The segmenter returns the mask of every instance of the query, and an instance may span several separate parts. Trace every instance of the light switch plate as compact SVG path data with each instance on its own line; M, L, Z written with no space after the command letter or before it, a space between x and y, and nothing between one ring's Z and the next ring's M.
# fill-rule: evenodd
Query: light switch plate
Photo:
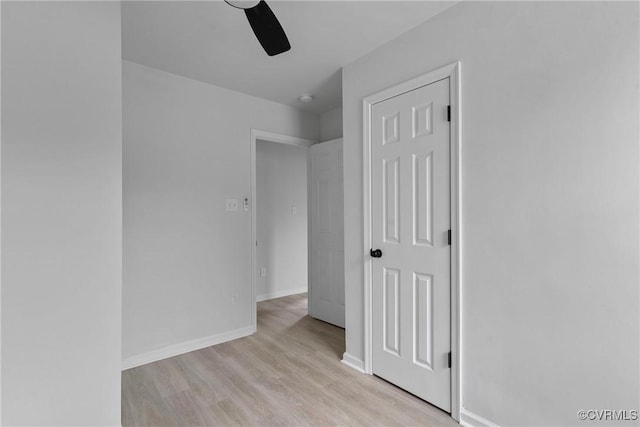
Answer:
M237 211L238 209L238 200L236 199L226 199L226 211Z

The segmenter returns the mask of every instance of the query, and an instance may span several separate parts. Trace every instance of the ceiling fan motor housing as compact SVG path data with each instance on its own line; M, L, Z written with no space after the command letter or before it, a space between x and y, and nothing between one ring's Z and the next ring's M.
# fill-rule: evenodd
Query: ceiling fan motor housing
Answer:
M261 0L225 0L228 4L234 7L242 9L249 9L254 7L257 6L260 1Z

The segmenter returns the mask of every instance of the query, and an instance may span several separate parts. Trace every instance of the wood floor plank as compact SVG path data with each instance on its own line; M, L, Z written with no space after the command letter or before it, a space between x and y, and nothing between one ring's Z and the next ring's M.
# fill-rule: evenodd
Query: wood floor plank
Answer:
M344 349L344 330L307 316L307 294L301 294L258 303L258 332L247 337L124 371L122 375L122 423L123 427L215 426L457 426L456 422L446 413L377 377L361 374L340 362Z

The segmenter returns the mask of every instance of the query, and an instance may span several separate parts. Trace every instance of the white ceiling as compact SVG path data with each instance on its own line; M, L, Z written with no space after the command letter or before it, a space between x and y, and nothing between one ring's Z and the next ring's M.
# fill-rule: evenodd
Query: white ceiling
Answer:
M321 113L341 105L341 67L416 26L453 5L455 1L280 1L270 0L269 4L285 30L292 46L290 51L274 57L267 56L256 39L242 11L235 9L221 1L124 1L122 7L123 58L132 61L169 72L317 113ZM302 104L297 98L304 93L314 94L315 100L309 104Z

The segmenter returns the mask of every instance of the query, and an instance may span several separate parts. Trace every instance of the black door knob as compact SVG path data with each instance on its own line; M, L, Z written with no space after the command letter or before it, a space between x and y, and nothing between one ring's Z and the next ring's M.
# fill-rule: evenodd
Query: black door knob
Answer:
M379 249L371 249L370 252L370 256L374 258L381 258L382 256L382 251Z

